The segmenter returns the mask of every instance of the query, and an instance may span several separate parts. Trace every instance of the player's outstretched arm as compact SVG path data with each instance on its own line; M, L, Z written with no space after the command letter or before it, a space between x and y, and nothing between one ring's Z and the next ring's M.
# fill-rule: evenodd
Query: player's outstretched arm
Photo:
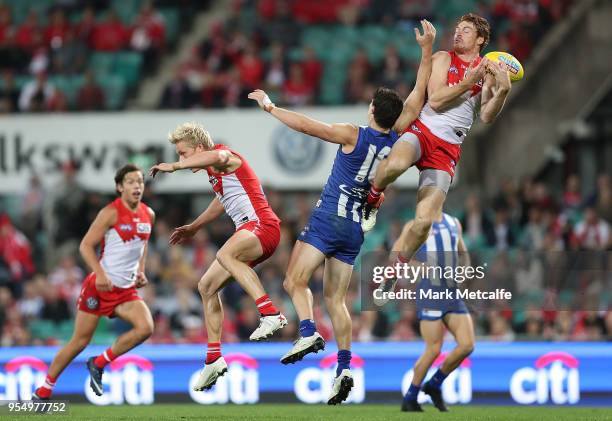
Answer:
M100 211L86 233L80 244L79 249L81 256L85 262L96 275L96 279L95 283L96 287L99 291L111 291L112 285L100 263L96 254L95 248L102 240L107 230L115 224L117 219L117 212L114 208L107 206Z
M228 165L231 159L239 160L239 158L235 156L228 151L224 150L215 150L196 153L188 158L172 163L160 163L153 166L149 171L149 175L153 177L159 172L164 172L171 173L178 170L185 169L204 169L208 167L214 167L220 169Z
M204 212L203 212L190 224L175 228L170 237L169 242L172 245L181 244L193 236L200 228L216 219L224 213L224 208L219 199L215 197Z
M487 58L482 58L479 64L474 66L474 61L470 66L465 78L457 84L452 86L447 86L448 72L450 65L450 55L446 52L440 51L434 54L432 72L428 85L429 105L437 112L441 112L451 105L462 95L469 90L484 77L485 71L490 62Z
M322 122L302 114L278 107L277 108L264 91L259 89L249 93L248 98L257 101L258 105L265 111L271 114L287 126L295 130L321 139L328 142L332 143L352 146L356 144L359 130L357 126L347 123L337 123L331 124Z
M424 104L428 85L432 70L432 51L436 33L435 27L428 20L421 20L423 34L416 28L414 29L417 42L421 47L422 52L416 80L414 88L405 101L402 112L395 124L393 129L397 132L403 132L418 116Z
M499 63L491 63L488 70L483 86L482 93L480 116L481 121L488 124L494 121L497 116L501 113L507 97L511 89L511 81L508 71Z

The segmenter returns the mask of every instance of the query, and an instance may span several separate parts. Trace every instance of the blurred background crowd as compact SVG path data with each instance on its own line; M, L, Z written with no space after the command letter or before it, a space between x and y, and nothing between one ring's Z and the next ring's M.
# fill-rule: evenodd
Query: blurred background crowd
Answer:
M406 97L412 86L420 57L413 30L421 17L431 20L437 28L436 49L450 48L456 18L470 10L487 18L493 29L488 51L509 51L524 63L529 63L539 42L570 17L573 0L117 0L0 0L0 113L247 107L246 93L257 86L266 89L274 101L288 106L366 104L375 88L384 84ZM583 126L557 138L568 144L531 155L542 162L529 178L495 181L496 192L480 190L482 185L460 185L449 194L447 211L461 219L465 239L475 262L490 264L490 277L501 279L524 297L513 306L473 310L477 336L494 340L609 340L612 335L611 293L612 197L609 138L605 136L612 107L612 90L590 102L600 105L584 120L601 130L591 137ZM81 282L87 272L77 252L78 244L97 212L112 198L83 188L78 181L78 163L64 163L61 183L43 188L42 174L32 174L27 192L0 197L0 346L61 343L70 337ZM203 343L206 339L196 284L234 228L225 216L199 232L189 245L170 247L167 240L173 228L191 220L205 208L211 196L200 194L157 195L148 187L144 200L158 215L150 245L147 272L150 283L141 293L155 315L154 343ZM291 320L280 339L293 340L296 334L296 315L282 285L290 251L318 196L318 192L267 190L268 200L283 221L282 242L273 257L257 268L264 285ZM361 312L358 266L348 298L356 340L418 340L418 330L414 310L391 306L380 312ZM367 235L363 251L388 250L406 220L413 216L415 191L390 189L375 231ZM567 267L568 253L576 251L602 252L602 271L573 281L573 291L556 291L555 302L573 305L574 312L543 304L550 298L547 276ZM226 287L224 342L245 341L258 322L257 309L236 284ZM322 304L322 270L311 279L317 324L325 339L332 337L331 325ZM106 344L127 328L121 321L103 319L93 342ZM550 92L543 81L536 80L529 89ZM505 111L504 118L517 121L517 107ZM534 106L534 114L548 112Z
M612 237L610 230L612 219L612 187L609 175L601 175L588 193L578 190L579 181L576 175L569 177L564 190L555 195L542 183L527 179L520 185L504 182L494 197L484 198L472 192L466 196L451 191L447 211L462 220L465 241L472 254L474 264L488 263L488 280L506 277L504 286L525 299L494 309L475 309L474 316L478 336L496 340L530 339L535 340L603 340L612 336L612 314L609 310ZM50 343L67 340L71 334L81 282L87 271L77 253L78 243L98 211L111 197L85 191L75 180L75 168L66 164L62 182L50 191L43 190L35 177L30 188L11 208L15 210L11 218L5 213L0 216L0 323L2 346ZM225 215L197 233L192 242L183 246L169 246L168 239L173 228L189 222L204 209L211 197L204 195L154 195L148 187L143 201L156 210L157 219L150 245L146 272L150 282L141 293L155 315L156 329L151 341L155 343L200 343L206 340L197 282L215 257L216 251L233 232L233 224ZM281 287L293 243L306 222L318 197L314 192L282 193L266 188L269 201L283 222L281 243L272 258L257 267L258 274L275 302L279 303L291 322L278 340L292 340L296 333L296 316L289 298ZM586 294L596 301L581 302L582 307L545 306L547 266L535 255L557 252L555 267L562 264L568 251L604 252L606 272L598 271L595 278L580 279L567 298ZM418 340L418 324L413 310L399 306L386 306L383 312L362 312L358 266L347 299L353 315L354 339L361 340ZM413 216L414 192L390 189L380 215L377 230L366 237L364 251L387 250L397 237L404 222ZM224 290L225 311L224 342L245 341L258 323L258 313L252 301L234 282ZM332 337L331 324L322 305L322 270L318 270L311 281L318 327L326 340ZM94 340L106 344L126 327L120 320L103 321Z

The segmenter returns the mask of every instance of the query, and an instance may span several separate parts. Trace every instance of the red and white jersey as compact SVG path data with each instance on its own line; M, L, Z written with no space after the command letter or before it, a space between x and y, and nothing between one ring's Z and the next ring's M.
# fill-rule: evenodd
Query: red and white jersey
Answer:
M227 150L239 158L242 162L241 166L233 172L225 173L217 173L212 168L207 168L210 183L217 197L223 205L226 212L231 218L237 228L250 221L267 222L278 222L280 221L269 205L257 176L244 157L224 145L219 144L215 146L215 150Z
M418 118L435 136L447 142L454 144L461 144L465 138L473 123L480 108L482 84L482 80L458 99L456 104L442 112L438 112L434 111L428 101L423 108ZM461 60L455 52L449 52L451 60L448 72L447 85L452 86L462 82L471 63ZM477 57L476 64L480 62L481 57Z
M111 281L116 287L125 288L133 286L136 280L140 260L143 255L145 246L151 234L152 224L149 208L141 202L135 212L127 208L119 197L109 205L117 209L117 222L106 232L101 245L101 252L100 263Z

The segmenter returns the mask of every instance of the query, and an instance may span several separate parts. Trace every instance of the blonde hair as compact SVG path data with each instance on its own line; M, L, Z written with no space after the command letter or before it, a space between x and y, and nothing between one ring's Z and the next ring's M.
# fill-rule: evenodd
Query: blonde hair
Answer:
M194 122L188 122L179 125L171 132L170 132L168 136L170 143L175 144L182 141L186 141L191 146L195 148L199 144L203 145L206 150L210 150L214 148L215 145L209 133L201 124Z

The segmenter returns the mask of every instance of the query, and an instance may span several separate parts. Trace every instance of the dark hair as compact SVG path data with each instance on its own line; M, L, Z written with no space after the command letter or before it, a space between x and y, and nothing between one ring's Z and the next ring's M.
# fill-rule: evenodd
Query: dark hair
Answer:
M381 127L385 129L391 129L400 115L403 109L403 102L397 93L393 90L386 88L380 87L375 92L372 100L374 109L373 112L373 116L376 123Z
M480 52L486 47L489 42L491 29L489 24L487 20L480 16L473 13L469 13L465 14L459 18L458 23L460 23L464 21L472 23L475 27L477 32L478 37L482 37L484 39L483 43L480 47Z
M126 175L127 174L131 172L138 171L142 173L144 172L136 165L131 163L129 163L118 169L116 173L114 178L116 186L117 185L122 184ZM120 195L120 193L118 189L116 189L117 194Z

